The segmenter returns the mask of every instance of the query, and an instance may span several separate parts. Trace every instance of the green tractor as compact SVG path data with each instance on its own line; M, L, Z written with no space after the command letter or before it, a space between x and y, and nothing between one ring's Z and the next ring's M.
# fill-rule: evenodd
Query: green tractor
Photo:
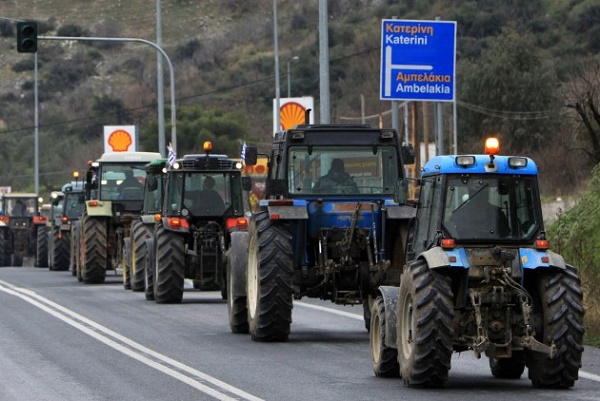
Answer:
M126 260L124 240L130 236L131 225L135 218L140 215L143 204L143 188L146 175L145 165L160 158L160 153L144 152L115 152L105 154L91 165L86 175L85 189L86 193L86 207L80 219L80 223L77 233L79 247L76 266L78 279L87 284L104 283L108 269L116 271L118 267L122 268L124 285L129 285L125 264Z

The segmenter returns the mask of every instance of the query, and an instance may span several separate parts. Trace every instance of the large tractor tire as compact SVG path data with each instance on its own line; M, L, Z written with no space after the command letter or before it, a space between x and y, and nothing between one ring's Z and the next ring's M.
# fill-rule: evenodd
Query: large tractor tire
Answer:
M52 249L50 250L52 253L52 263L51 270L58 271L64 271L69 268L70 236L70 232L62 230L62 232L59 227L54 227L52 231L53 240L52 243Z
M267 212L259 212L252 217L249 229L249 241L247 275L247 286L249 331L254 341L287 341L292 320L293 291L292 240L287 222L279 220L271 220Z
M152 236L153 225L145 224L140 220L136 220L132 225L131 234L133 243L131 248L132 252L131 260L132 266L131 285L131 289L136 292L145 290L145 275L144 270L146 266L145 262L147 250L145 241Z
M537 284L538 300L534 304L534 314L542 317L542 330L536 330L536 339L548 345L555 344L557 355L551 359L547 354L528 352L527 357L527 366L529 370L529 377L535 387L542 388L570 388L578 378L578 372L581 365L581 360L583 349L584 321L583 295L580 285L581 281L574 267L568 264L566 270L553 270L540 273Z
M123 238L123 245L121 265L122 268L123 282L124 289L128 290L131 289L131 278L132 274L131 269L131 238Z
M403 380L407 386L422 387L442 387L447 380L451 364L451 357L453 349L453 298L450 279L436 272L429 269L425 261L418 260L411 263L403 273L401 277L397 310L397 339L398 359Z
M155 235L155 245L154 284L154 301L160 304L169 303L180 303L183 297L185 265L184 242L183 236L171 231L166 230L161 224L156 228Z
M369 328L370 338L371 352L373 371L377 377L399 377L398 350L387 345L386 337L387 321L385 311L385 305L383 296L378 296L373 303L371 314L370 329Z
M144 280L144 284L145 288L144 291L146 300L150 301L154 300L154 271L155 265L154 261L155 255L154 238L150 238L145 241L146 253L145 257Z
M80 265L81 277L84 284L100 284L105 282L106 272L108 266L107 233L107 224L106 219L92 217L84 215L81 226L81 246Z
M34 267L44 267L48 267L48 226L39 226L37 230L36 250Z
M82 243L81 238L81 221L77 220L72 227L71 232L71 254L70 261L71 259L71 264L70 268L73 276L77 277L78 281L82 282L81 273L81 247Z
M511 358L489 358L489 363L492 374L494 377L502 379L519 379L523 373L526 365L525 358L525 351L513 351Z
M247 305L246 286L247 288L246 274L248 243L248 232L233 232L231 235L231 244L226 256L226 269L227 275L226 279L227 293L227 300L229 323L232 332L245 334L249 332Z
M7 234L5 229L0 229L0 266L9 266L10 264L10 251L8 247L8 238L7 240L6 234Z

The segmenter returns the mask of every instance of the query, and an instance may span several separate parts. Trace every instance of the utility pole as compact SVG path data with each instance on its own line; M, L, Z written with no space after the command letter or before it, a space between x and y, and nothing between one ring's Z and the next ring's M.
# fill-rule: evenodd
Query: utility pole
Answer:
M157 53L157 91L158 125L158 149L162 156L166 157L165 130L164 107L164 95L163 72L162 57L160 53ZM156 0L156 27L157 41L156 43L158 47L162 48L162 33L161 0Z
M331 120L330 115L330 101L329 94L330 90L329 79L329 71L328 18L327 0L319 0L319 62L320 92L320 120L321 124L329 124Z

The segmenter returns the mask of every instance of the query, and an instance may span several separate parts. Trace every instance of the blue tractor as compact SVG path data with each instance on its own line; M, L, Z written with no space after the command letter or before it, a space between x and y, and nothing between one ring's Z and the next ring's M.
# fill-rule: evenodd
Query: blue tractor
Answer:
M248 233L248 256L244 263L230 262L228 300L230 325L233 332L249 332L254 341L286 341L290 332L293 299L307 297L328 300L340 305L363 305L365 314L365 325L368 329L370 306L378 286L397 284L405 258L404 251L409 219L415 211L410 207L400 205L393 200L395 181L404 175L404 164L412 156L410 147L401 145L395 130L373 128L367 125L300 125L293 129L276 133L270 154L264 199L259 201L259 211L251 216ZM253 164L256 158L256 149L248 147L246 151L246 164Z
M533 160L523 157L498 156L499 142L490 137L484 155L438 156L430 160L423 169L418 200L413 202L418 212L410 227L406 263L398 286L381 286L373 306L370 333L372 363L375 374L382 377L401 376L406 385L417 387L442 387L447 380L452 353L472 350L478 358L483 354L488 357L492 375L504 379L520 379L525 367L534 386L544 388L567 388L573 386L580 369L584 335L582 294L578 272L559 255L551 251L545 236L537 179L537 167ZM407 203L408 180L400 181L396 191L398 203Z

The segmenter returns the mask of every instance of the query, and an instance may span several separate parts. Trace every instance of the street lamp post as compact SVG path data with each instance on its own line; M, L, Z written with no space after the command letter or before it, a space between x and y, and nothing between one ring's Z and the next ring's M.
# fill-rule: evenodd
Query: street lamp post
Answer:
M287 63L287 97L290 98L291 96L291 66L290 68L291 62L296 62L300 61L298 56L293 56Z

